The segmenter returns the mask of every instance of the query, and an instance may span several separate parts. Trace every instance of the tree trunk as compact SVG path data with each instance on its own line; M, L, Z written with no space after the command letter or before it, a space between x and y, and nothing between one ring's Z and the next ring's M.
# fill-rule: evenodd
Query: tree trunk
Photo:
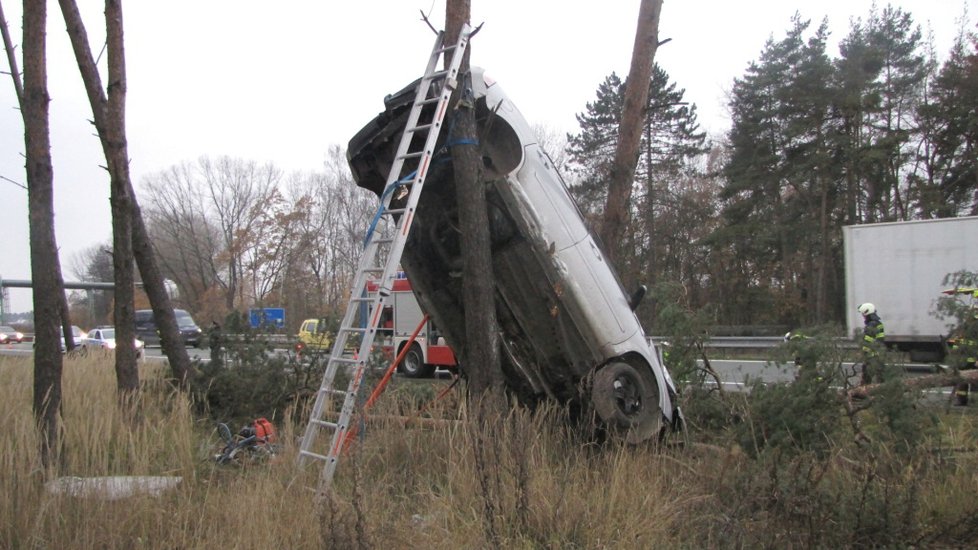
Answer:
M174 376L182 388L186 388L191 370L190 360L182 341L170 301L152 247L131 182L128 166L127 139L125 129L125 62L121 3L117 0L107 0L105 13L108 33L109 75L108 98L103 95L101 81L89 48L85 29L74 0L61 0L61 6L83 80L86 87L111 177L113 213L113 256L115 279L115 322L119 343L135 342L135 326L133 300L133 256L138 265L154 314L162 343ZM132 344L120 355L121 343L116 356L117 379L120 390L129 391L138 389L138 374L135 361L135 351Z
M123 402L127 402L138 389L139 383L135 352L135 331L133 278L134 270L132 243L132 200L125 129L126 80L121 0L107 0L105 11L107 37L108 75L107 97L103 91L100 77L90 50L86 31L76 4L73 0L60 0L61 9L93 112L95 125L103 148L110 177L110 199L113 227L113 260L115 291L114 319L116 330L115 364L118 388Z
M149 299L160 335L161 343L171 368L173 376L181 389L187 389L192 371L191 361L183 342L168 293L165 287L163 275L158 265L137 199L130 183L129 189L132 200L132 241L133 251L144 285L144 289Z
M499 345L495 307L495 288L492 264L485 187L481 179L481 155L476 141L475 104L470 92L471 87L466 76L453 98L454 130L448 139L456 144L451 148L459 212L463 265L463 299L465 315L466 335L461 367L467 375L470 393L478 399L485 393L503 389L503 377L500 364ZM468 0L454 0L447 3L445 43L456 43L462 27L470 18L470 4ZM468 49L461 67L460 74L467 74L468 68Z
M901 378L900 382L906 389L919 390L930 388L954 386L962 382L969 382L978 383L978 370L967 370L956 373L944 373L922 376ZM862 398L869 397L879 390L882 384L868 384L859 386L849 389L847 393L849 397L853 397Z
M632 191L632 182L637 164L642 130L646 114L645 110L648 101L649 83L654 62L654 57L658 44L658 26L663 0L641 0L630 70L626 83L624 103L619 128L616 152L609 177L608 195L603 219L599 232L610 262L614 264L619 252L619 242L626 228Z
M47 90L46 63L46 2L24 2L23 36L24 82L21 106L25 126L26 168L28 188L31 258L35 327L34 381L33 412L40 431L40 451L42 462L47 467L58 463L60 452L59 421L62 396L62 379L63 359L59 346L62 308L65 297L54 229L53 196L53 172L50 150L49 127L49 98Z

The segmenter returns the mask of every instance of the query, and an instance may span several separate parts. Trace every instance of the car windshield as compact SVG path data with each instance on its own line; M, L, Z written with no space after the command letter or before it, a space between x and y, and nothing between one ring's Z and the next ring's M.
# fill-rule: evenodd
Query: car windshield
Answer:
M0 332L7 333L12 333L16 331L11 327L9 326L0 326Z
M196 326L193 320L190 316L178 316L176 319L177 323L180 328L187 328Z
M101 329L102 339L106 339L106 340L115 338L115 334L114 329Z

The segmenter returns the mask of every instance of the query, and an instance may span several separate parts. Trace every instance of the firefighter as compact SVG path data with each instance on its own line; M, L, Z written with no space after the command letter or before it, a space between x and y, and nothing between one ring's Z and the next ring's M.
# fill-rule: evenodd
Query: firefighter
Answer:
M863 385L883 381L883 361L882 354L885 338L885 332L883 323L877 312L876 307L871 303L864 303L857 307L864 320L864 327L861 347L862 357L862 370L861 381Z
M974 370L978 361L978 311L972 311L955 333L953 337L948 339L947 343L955 365L961 370ZM955 386L955 406L968 406L971 383L963 382ZM978 290L973 290L972 299L978 299Z

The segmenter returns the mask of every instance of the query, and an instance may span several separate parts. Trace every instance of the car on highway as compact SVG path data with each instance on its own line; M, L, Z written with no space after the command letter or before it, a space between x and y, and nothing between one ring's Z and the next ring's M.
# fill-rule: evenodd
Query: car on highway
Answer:
M80 346L81 339L85 337L86 333L79 328L78 326L72 325L72 330L73 340L76 348ZM62 334L59 339L59 343L62 354L66 351L65 344L65 337L63 329L61 329ZM36 347L36 339L33 345L33 347Z
M607 430L624 434L627 442L637 443L682 426L682 416L676 402L676 389L655 347L648 342L634 310L642 295L625 292L552 162L522 114L498 84L481 69L472 68L470 82L463 85L475 104L476 134L474 141L442 133L434 150L442 152L433 157L401 260L421 307L432 316L453 349L463 349L466 335L462 283L462 248L451 149L453 142L477 143L482 160L482 179L486 192L498 331L500 335L502 369L508 387L520 401L529 404L552 398L587 419L595 411ZM385 98L385 109L352 138L348 147L348 159L356 184L382 197L420 80ZM426 169L407 163L396 181L412 181L412 171ZM405 198L392 194L391 209L403 207ZM416 142L409 150L420 150Z
M115 327L98 327L89 331L87 335L81 338L79 345L82 349L100 349L113 350L117 347ZM135 341L136 357L142 357L145 346L145 343L137 338Z
M203 347L204 343L201 330L188 311L180 309L173 309L174 313L181 336L186 346ZM136 310L135 315L136 331L137 337L143 340L148 345L160 345L160 339L158 330L152 310Z
M0 344L13 343L22 343L24 339L24 334L9 326L0 326Z

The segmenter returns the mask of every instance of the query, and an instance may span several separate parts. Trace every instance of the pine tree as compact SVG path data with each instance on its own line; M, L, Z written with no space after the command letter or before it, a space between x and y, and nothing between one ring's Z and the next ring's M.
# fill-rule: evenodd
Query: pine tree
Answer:
M978 35L962 33L955 42L948 59L940 70L930 91L929 100L918 109L925 145L921 148L924 170L914 178L918 191L917 211L923 218L978 215Z
M674 262L656 261L656 258L678 257L666 254L669 247L678 244L670 237L681 232L675 224L690 221L696 217L677 215L677 208L688 205L683 196L692 191L688 180L698 175L696 160L706 152L705 135L698 127L696 108L684 102L685 90L679 88L662 68L655 64L649 84L649 97L640 148L640 156L635 175L630 228L625 233L623 250L629 251L617 261L625 284L630 287L637 283L652 283L669 270L674 275L682 271ZM599 85L595 101L587 104L586 113L576 115L581 131L568 137L568 151L572 168L579 178L572 192L588 219L593 220L605 201L608 172L616 147L618 122L623 105L625 85L614 72ZM708 212L709 208L697 208L696 212ZM673 214L667 221L662 217L668 214Z

